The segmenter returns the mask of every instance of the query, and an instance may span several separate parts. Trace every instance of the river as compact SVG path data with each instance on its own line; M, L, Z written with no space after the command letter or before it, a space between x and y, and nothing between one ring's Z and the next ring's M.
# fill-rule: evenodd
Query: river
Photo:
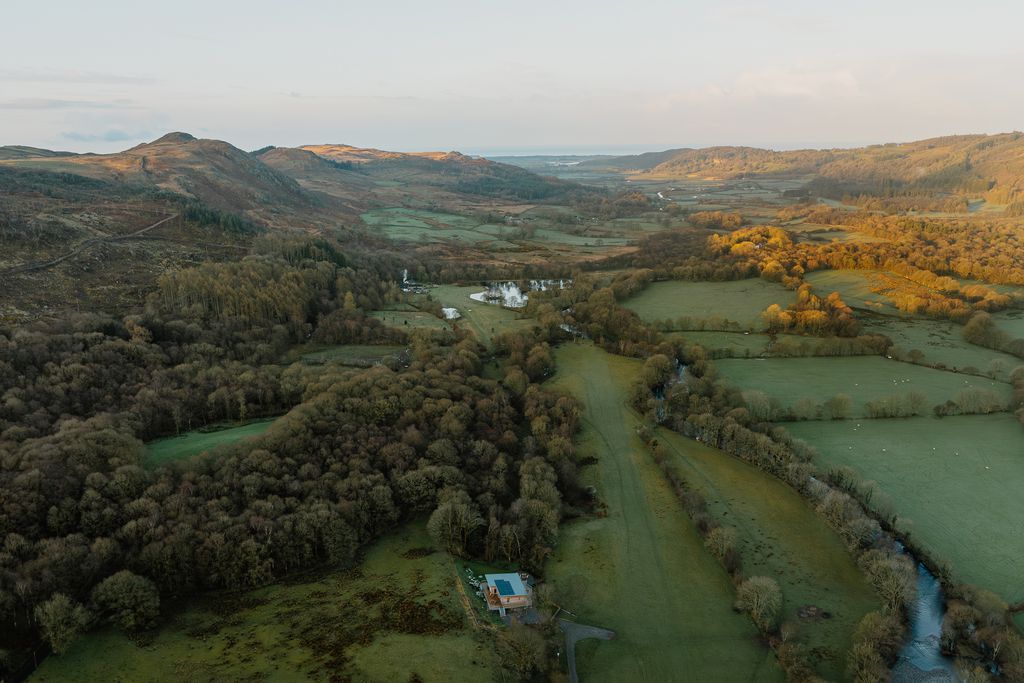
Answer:
M899 661L893 670L893 683L913 683L924 682L935 683L956 682L960 680L955 671L953 658L942 654L940 642L943 618L945 614L945 603L941 584L922 562L917 562L917 591L915 601L909 611L908 639L899 655ZM916 560L902 544L897 543L899 550Z

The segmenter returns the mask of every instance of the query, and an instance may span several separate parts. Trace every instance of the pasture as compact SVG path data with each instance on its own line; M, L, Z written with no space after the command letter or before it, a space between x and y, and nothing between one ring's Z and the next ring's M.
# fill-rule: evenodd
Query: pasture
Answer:
M624 302L624 306L634 311L646 322L667 321L674 322L682 316L696 321L727 320L737 323L743 328L754 330L765 329L760 315L770 304L778 304L784 308L795 302L795 293L776 283L756 278L747 280L715 282L668 281L652 283L640 293Z
M864 403L917 392L926 397L925 410L930 413L932 406L951 400L956 401L963 391L976 389L995 392L1006 403L1012 398L1011 388L1007 383L982 377L938 370L875 356L831 357L760 359L722 359L714 363L722 377L737 387L761 391L787 408L802 399L809 399L819 404L841 393L852 399L850 416L865 416Z
M1024 338L1024 311L1018 310L1005 311L998 313L993 316L999 328L1015 339Z
M612 221L608 223L582 226L568 226L551 221L551 213L566 207L547 207L538 213L531 209L520 212L519 223L511 224L488 222L469 216L419 209L394 207L370 210L360 216L370 230L393 240L411 242L459 242L485 248L492 251L518 250L517 242L538 246L579 247L623 247L632 239L643 234L642 229L654 230L661 229L655 222L639 218L629 221Z
M293 362L298 360L306 364L317 365L332 363L349 366L364 367L396 356L404 350L405 346L395 345L367 345L346 344L332 346L310 345L303 346L292 350L286 358L286 362Z
M947 321L919 318L897 318L871 315L861 317L863 334L881 334L890 338L895 346L895 355L903 356L916 349L924 354L923 362L930 365L941 365L951 369L975 369L981 373L993 373L995 377L1006 380L1013 369L1024 364L1023 360L1008 354L974 345L963 339L962 326Z
M277 418L267 418L236 426L212 425L203 429L191 431L177 436L158 439L146 444L143 459L144 465L152 467L191 457L223 445L262 435Z
M450 328L450 323L428 312L413 310L376 310L367 315L378 319L390 326L408 330L410 328L421 328L441 330Z
M898 513L897 528L927 550L938 562L948 562L956 580L976 584L994 591L1010 602L1024 600L1024 584L1021 580L1020 558L1024 556L1024 503L1020 494L1024 487L1024 428L1012 415L998 414L985 416L933 417L871 421L870 428L856 429L857 423L849 421L795 423L785 426L792 435L810 443L820 452L819 463L828 466L850 466L866 480L875 481L879 492L872 496L871 505L885 514Z
M726 573L703 547L702 541L636 432L640 419L624 405L626 393L640 367L640 362L611 355L588 344L570 344L556 349L558 372L551 385L576 395L585 405L580 452L597 457L597 463L583 472L584 483L594 485L607 508L607 515L580 519L562 526L558 548L548 566L548 576L560 604L577 613L580 622L616 630L614 641L581 641L576 652L582 681L677 680L683 671L692 680L778 681L783 677L771 651L758 643L752 622L732 610L733 588Z
M745 358L750 357L771 356L774 349L780 345L788 347L799 348L803 345L812 346L821 341L818 338L787 334L777 334L774 344L770 335L763 333L730 332L722 331L686 331L666 334L669 339L680 339L692 344L697 344L716 355Z
M799 494L781 481L730 455L662 428L656 436L669 452L669 464L684 481L707 499L709 512L723 524L736 528L745 574L770 576L779 582L784 600L782 619L795 629L795 637L809 647L818 673L827 680L841 680L844 676L845 661L856 625L866 613L881 607L879 600L855 564L844 543ZM829 613L829 619L799 617L800 607L814 606Z
M193 600L165 616L165 623L145 645L138 645L109 626L85 636L66 654L47 658L30 680L36 682L138 681L161 682L321 681L354 680L382 683L415 680L439 683L449 681L494 681L499 669L491 640L468 627L465 614L454 587L457 579L447 553L433 551L423 524L407 524L369 547L361 564L353 570L338 570L298 577L292 581L242 593L227 593Z

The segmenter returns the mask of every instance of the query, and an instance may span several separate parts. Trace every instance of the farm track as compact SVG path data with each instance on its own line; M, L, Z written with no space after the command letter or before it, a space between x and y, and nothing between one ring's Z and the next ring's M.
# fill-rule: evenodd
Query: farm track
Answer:
M90 238L85 240L70 251L58 257L46 261L27 263L0 271L0 277L3 277L48 269L80 254L94 246L103 243L112 243L141 237L150 231L172 220L177 218L181 215L177 213L162 219L135 232L124 235Z

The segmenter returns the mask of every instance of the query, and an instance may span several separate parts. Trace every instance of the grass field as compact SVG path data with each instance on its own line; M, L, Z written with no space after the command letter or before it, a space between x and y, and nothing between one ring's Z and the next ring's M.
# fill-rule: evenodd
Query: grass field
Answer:
M315 364L336 363L341 365L364 366L396 356L406 348L402 345L364 345L347 344L343 345L327 346L309 345L296 348L286 359L287 363L300 360L308 364Z
M395 240L417 242L431 242L452 241L477 244L491 250L518 250L517 241L538 244L546 243L576 247L613 247L626 245L641 223L638 218L636 226L617 223L594 226L583 235L564 229L544 217L533 216L527 232L520 226L480 222L472 217L419 209L395 207L371 210L360 216L371 230ZM528 209L523 216L532 215Z
M449 323L428 312L421 311L389 310L370 311L369 315L378 319L391 326L406 329L411 328L450 329Z
M759 330L765 328L760 315L769 305L776 303L784 308L795 301L795 293L784 288L778 284L759 279L749 279L737 281L714 282L665 281L653 283L640 293L625 302L624 306L634 311L645 321L674 320L683 316L703 320L718 318L731 320L747 328Z
M564 526L556 553L548 568L548 576L564 606L578 613L581 622L616 630L614 641L582 641L577 649L580 680L591 682L697 680L748 681L781 680L782 674L771 652L757 642L755 629L747 618L732 611L733 591L727 574L703 548L701 540L635 431L639 420L622 404L628 387L640 367L639 362L607 354L593 346L573 344L557 349L558 374L552 385L574 393L586 404L581 448L599 459L584 475L608 507L608 516L580 520Z
M827 680L843 680L846 658L856 626L864 614L881 606L873 590L859 571L843 542L795 491L782 482L723 452L662 428L656 436L669 450L669 463L690 486L703 494L713 517L738 531L738 548L743 558L745 574L771 576L778 581L784 595L783 620L796 627L795 637L809 647L818 673ZM811 604L830 613L830 619L801 619L798 613L800 608Z
M1018 310L1011 310L995 314L994 318L998 325L998 327L1015 339L1024 338L1024 311Z
M196 455L222 445L261 435L269 428L276 418L257 420L238 426L229 426L218 429L216 424L207 429L192 431L178 436L159 439L146 444L143 461L148 466L157 466Z
M499 669L491 641L469 628L455 589L456 576L446 553L435 552L421 557L404 556L407 552L432 545L421 523L402 528L373 545L356 571L341 571L235 595L198 599L168 616L150 644L139 646L109 627L83 638L65 655L48 658L29 680L39 682L169 682L330 681L347 680L377 683L406 683L415 672L424 682L493 681ZM425 626L435 634L416 633Z
M483 285L466 286L442 285L430 289L431 296L444 306L457 308L463 316L457 323L468 327L484 345L490 346L491 338L495 335L510 331L521 330L536 325L535 319L521 317L520 313L495 305L472 300L468 296L486 290Z
M709 331L684 331L666 335L671 339L680 339L693 344L697 344L710 351L730 352L734 357L748 357L771 356L770 346L771 339L768 334L758 333ZM780 334L776 336L777 342L796 345L805 344L814 345L820 339L804 337L799 335Z
M873 420L870 429L857 429L854 422L809 422L786 425L792 434L813 444L821 453L820 462L829 465L847 465L858 471L865 479L875 481L890 502L873 497L872 506L891 505L900 516L899 528L927 549L937 560L950 562L955 578L994 590L1012 603L1024 599L1024 586L1020 563L1024 553L1024 497L1024 428L1011 415L1001 415Z
M971 344L965 341L962 334L963 327L952 322L919 318L898 318L871 315L862 317L862 329L864 334L882 334L888 336L901 353L906 353L914 349L924 352L924 362L930 364L941 364L952 369L973 367L982 372L987 372L994 367L998 370L994 376L1006 380L1013 369L1024 364L1023 360L1010 355Z
M905 396L911 392L919 392L925 396L927 409L949 400L956 400L958 393L968 389L993 390L1007 401L1011 399L1011 387L1003 382L975 376L938 370L875 356L852 357L783 358L773 359L721 359L715 363L722 377L740 388L758 390L779 401L782 406L789 406L801 399L809 397L819 404L841 392L851 398L851 416L862 416L865 402L897 395Z

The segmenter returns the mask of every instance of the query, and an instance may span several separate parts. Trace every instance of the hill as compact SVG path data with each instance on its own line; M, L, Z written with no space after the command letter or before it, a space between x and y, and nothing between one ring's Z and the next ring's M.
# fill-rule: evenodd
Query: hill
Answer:
M807 177L815 180L813 187L823 194L866 194L887 195L944 193L971 194L988 193L991 200L1007 203L1024 194L1024 135L1016 132L996 135L966 135L942 137L907 143L894 143L847 149L779 151L747 147L713 147L701 149L679 149L584 162L582 166L617 170L655 177L678 178L696 178L714 180L759 177Z
M456 152L436 152L404 153L354 147L346 145L310 145L300 148L319 157L383 180L399 180L404 184L416 184L434 187L453 193L505 199L533 201L549 199L582 190L577 184L547 176L542 176L518 167Z
M0 160L0 165L53 173L67 173L141 189L171 193L196 200L211 208L237 213L262 223L297 224L299 215L308 222L320 202L316 196L304 191L294 179L273 169L246 152L220 140L198 139L186 133L171 133L153 141L118 153L97 155L65 155L44 152Z

